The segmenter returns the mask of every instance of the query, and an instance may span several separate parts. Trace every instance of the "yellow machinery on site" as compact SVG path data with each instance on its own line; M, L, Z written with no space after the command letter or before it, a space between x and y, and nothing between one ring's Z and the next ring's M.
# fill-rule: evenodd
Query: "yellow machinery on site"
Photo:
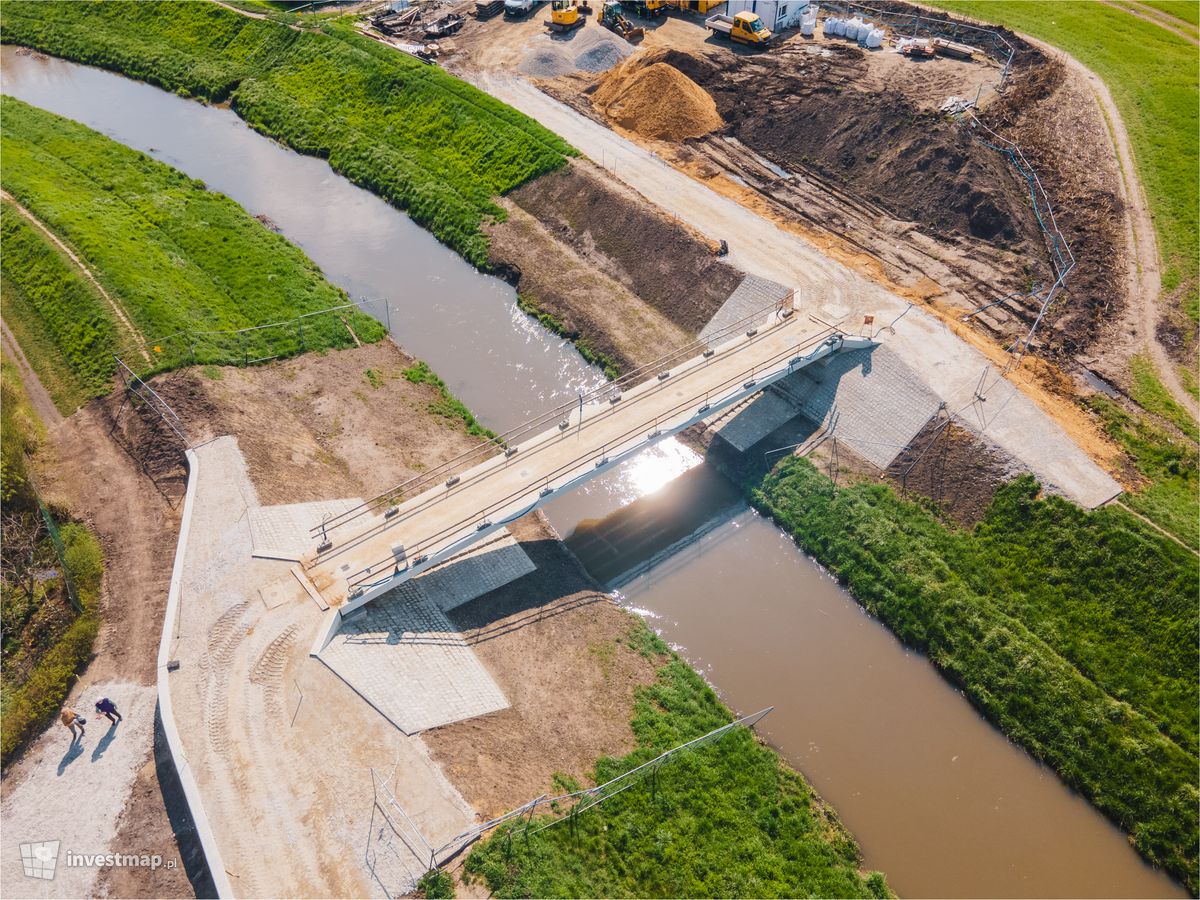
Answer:
M545 23L550 30L559 33L565 33L586 24L586 16L582 14L591 10L587 6L581 7L576 0L551 0L551 18Z
M757 14L749 11L741 11L732 16L719 14L706 19L705 26L715 34L721 34L734 41L754 46L765 47L773 42L774 36Z
M598 13L598 18L601 24L609 28L629 41L634 42L641 40L644 36L644 29L639 26L635 26L623 15L620 0L603 0Z

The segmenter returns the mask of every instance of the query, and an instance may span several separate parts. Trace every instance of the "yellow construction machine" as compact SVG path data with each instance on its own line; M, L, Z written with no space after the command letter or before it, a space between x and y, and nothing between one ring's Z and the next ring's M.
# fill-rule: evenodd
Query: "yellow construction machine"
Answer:
M645 32L642 27L633 25L623 14L620 0L602 0L602 4L598 13L599 22L631 42L640 41L644 36Z
M586 18L585 13L590 12L590 8L585 5L581 6L577 0L551 0L551 18L544 23L552 31L558 33L565 33L586 24Z

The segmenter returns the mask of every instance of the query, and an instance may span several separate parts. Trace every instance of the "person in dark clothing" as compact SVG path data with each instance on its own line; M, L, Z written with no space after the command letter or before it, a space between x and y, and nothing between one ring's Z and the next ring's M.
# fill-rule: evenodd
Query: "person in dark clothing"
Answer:
M95 710L97 715L105 715L114 725L123 718L112 701L105 696L95 703Z

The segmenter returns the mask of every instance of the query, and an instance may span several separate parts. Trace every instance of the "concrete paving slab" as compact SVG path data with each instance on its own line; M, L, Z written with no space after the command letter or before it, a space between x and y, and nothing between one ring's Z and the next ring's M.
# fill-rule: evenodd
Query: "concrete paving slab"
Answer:
M425 593L417 581L407 583L351 615L318 657L400 730L409 735L431 728L507 708L509 702L441 609Z
M768 390L738 412L721 426L717 433L740 452L744 452L791 419L800 414L800 406L791 399L773 391Z
M375 600L344 618L337 634L317 656L400 730L410 734L506 708L508 700L444 613L535 570L535 566L507 529L497 536Z
M251 508L249 512L249 517L254 557L299 561L314 543L309 529L320 524L323 518L336 516L361 503L358 497L334 500Z
M857 454L882 469L887 467L903 448L907 446L941 405L941 400L897 354L885 345L866 350L847 351L813 368L801 378L793 376L779 385L779 392L800 402L800 410L807 418L831 430L837 439L850 445Z
M707 341L722 333L733 324L781 300L788 294L789 290L785 285L754 275L747 274L700 333L700 339Z

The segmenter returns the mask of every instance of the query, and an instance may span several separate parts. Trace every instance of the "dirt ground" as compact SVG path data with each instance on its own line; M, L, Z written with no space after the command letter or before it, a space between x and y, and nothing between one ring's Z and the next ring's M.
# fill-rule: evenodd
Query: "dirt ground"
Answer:
M982 518L997 488L1020 473L1020 468L958 424L936 416L916 436L907 448L900 453L886 472L887 478L899 492L912 492L932 499L947 516L964 525L973 525Z
M635 746L629 722L635 688L652 682L660 661L642 656L621 641L638 622L600 591L541 518L523 520L514 532L538 568L535 573L450 612L451 617L511 702L509 709L425 732L424 740L451 780L481 815L490 818L553 789L552 776L561 772L587 784L597 757L626 753Z
M1066 292L1050 310L1036 350L1061 364L1111 356L1127 361L1128 328L1120 328L1128 286L1122 283L1126 253L1117 167L1101 114L1076 73L1067 73L1039 47L1004 31L1017 50L1006 96L996 99L999 65L994 59L912 61L886 49L869 53L841 39L785 33L781 45L765 53L733 46L708 34L696 19L673 16L637 22L648 30L622 68L670 64L712 95L725 127L706 137L675 142L655 140L612 122L591 100L611 71L521 68L543 29L540 22L471 22L457 39L453 68L518 68L551 95L652 150L693 177L816 243L822 250L914 301L933 302L945 315L960 316L1010 293L1052 280L1046 246L1029 205L1027 186L1003 155L983 145L937 109L948 97L981 98L981 115L990 126L1019 141L1044 173L1062 229L1080 261ZM971 318L971 327L1001 346L1024 333L1036 316L1040 300L1013 299ZM1167 323L1160 327L1160 342L1179 351L1184 344ZM577 37L555 39L556 49L581 41ZM912 9L889 1L887 8Z
M715 257L713 244L693 234L688 228L649 206L644 199L596 166L577 160L562 171L541 177L508 194L509 200L542 223L547 233L561 241L596 272L612 280L685 332L697 334L742 280L742 274ZM521 271L536 263L526 259ZM581 307L576 314L584 317L588 311Z
M428 739L446 773L473 805L489 814L545 790L554 771L586 776L598 755L629 750L632 689L652 679L656 666L620 643L634 622L594 586L540 517L519 522L516 531L539 568L533 575L455 612L473 647L513 703L511 710L435 731ZM154 380L155 388L177 412L194 443L231 432L239 437L254 486L264 503L291 502L377 492L477 443L456 421L432 416L427 407L437 397L431 386L411 383L401 374L413 361L389 341L367 347L308 356L249 369L207 368L169 373ZM68 505L98 531L107 555L104 619L95 658L72 695L113 679L134 679L150 691L186 475L180 442L146 409L132 409L114 395L91 404L52 430L56 464L43 478L49 498ZM116 826L114 845L162 848L196 871L196 843L176 844L175 833L189 837L192 826L157 741L147 740ZM184 868L151 872L133 868L102 872L98 884L103 894L138 897L195 895ZM330 687L311 674L304 688L317 696ZM4 776L22 776L21 761ZM295 652L307 657L301 641Z

